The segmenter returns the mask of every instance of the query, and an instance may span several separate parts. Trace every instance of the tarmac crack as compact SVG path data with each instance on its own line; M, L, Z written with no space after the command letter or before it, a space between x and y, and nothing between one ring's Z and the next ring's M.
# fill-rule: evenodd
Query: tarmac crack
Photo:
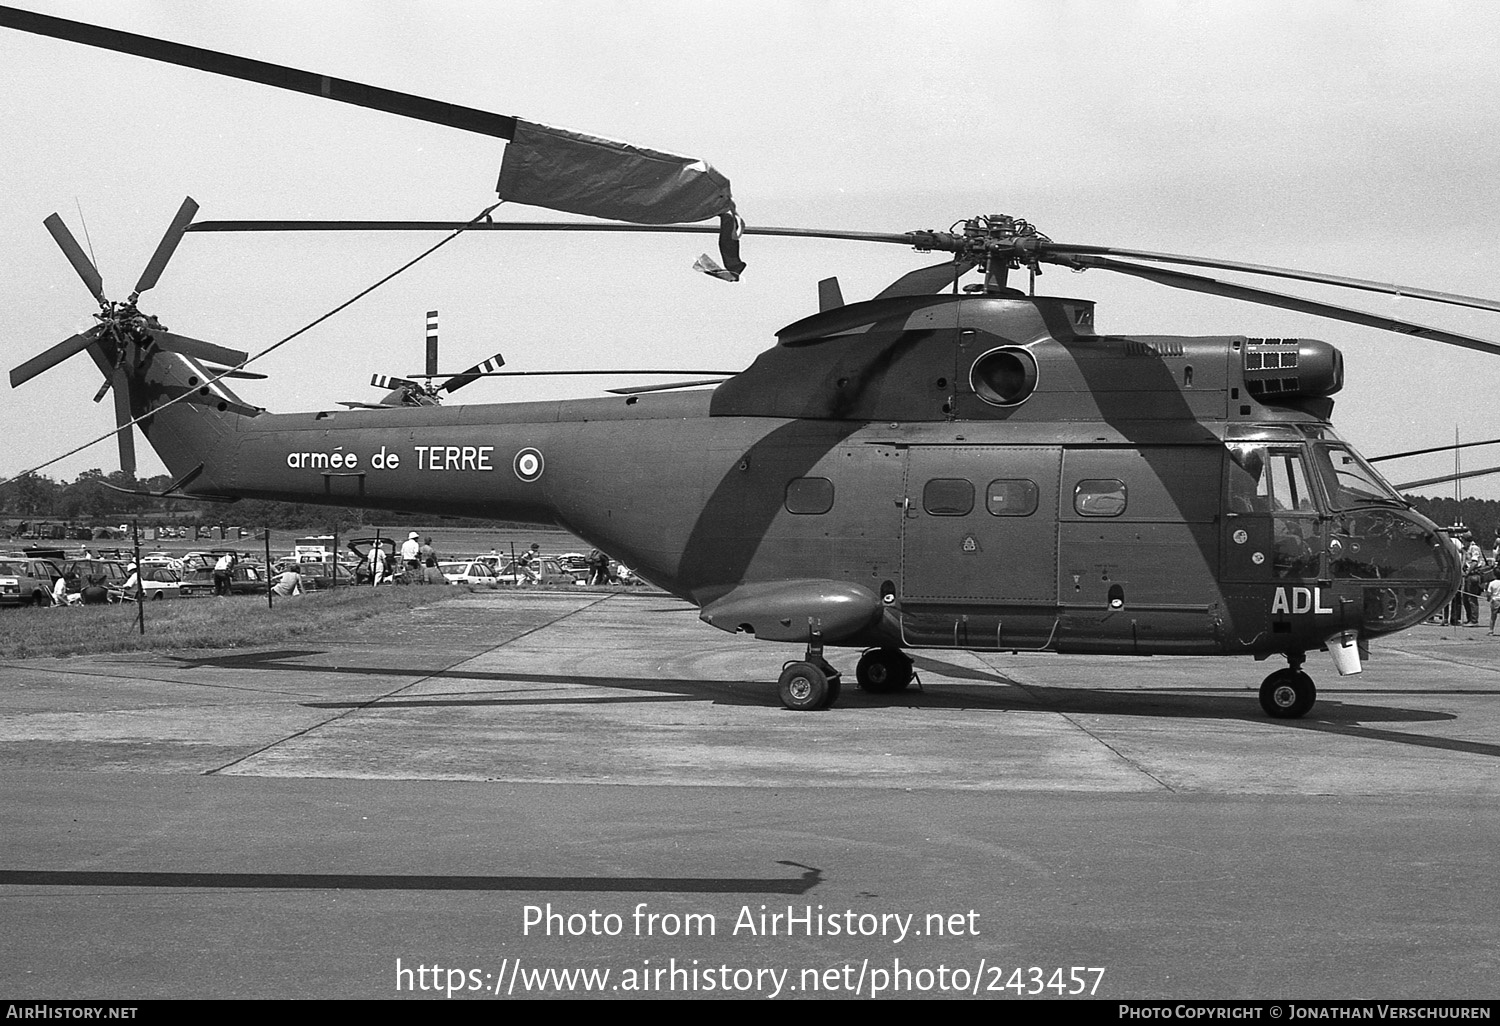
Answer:
M446 665L432 670L391 691L355 705L325 719L294 732L220 766L204 771L201 775L216 775L259 756L277 747L306 736L317 730L390 699L409 689L447 673L456 667L519 641L597 606L615 596L607 594L591 602L573 609L544 623L534 626L479 652L467 654Z
M1057 715L1113 754L1120 761L1142 775L1153 781L1170 793L1176 793L1176 789L1163 779L1149 770L1140 762L1128 756L1069 714L1064 712L1058 712Z
M1002 676L1038 704L1038 711L1053 711L1060 718L1104 748L1122 763L1170 793L1176 793L1175 788L1134 759L1128 756L1069 714L1054 708L1049 710L1047 701L1035 693L1025 680L1013 672L1004 671L992 665L979 654L975 653L981 664L996 674Z

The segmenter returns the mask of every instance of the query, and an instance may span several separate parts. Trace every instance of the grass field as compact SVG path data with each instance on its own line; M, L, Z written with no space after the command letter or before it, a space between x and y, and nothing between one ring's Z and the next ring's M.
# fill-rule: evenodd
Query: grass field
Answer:
M136 604L56 608L23 608L0 611L0 660L133 651L244 648L298 635L314 634L347 624L383 617L400 617L413 607L438 603L470 593L468 585L435 587L338 588L279 600L270 609L264 596L185 599L145 604L145 635L139 633Z

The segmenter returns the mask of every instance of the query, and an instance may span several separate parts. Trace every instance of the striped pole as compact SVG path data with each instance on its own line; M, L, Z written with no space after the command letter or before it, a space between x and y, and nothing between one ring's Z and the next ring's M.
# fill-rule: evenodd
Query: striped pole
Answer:
M438 364L438 314L437 310L427 311L426 342L426 374L430 376L436 376Z

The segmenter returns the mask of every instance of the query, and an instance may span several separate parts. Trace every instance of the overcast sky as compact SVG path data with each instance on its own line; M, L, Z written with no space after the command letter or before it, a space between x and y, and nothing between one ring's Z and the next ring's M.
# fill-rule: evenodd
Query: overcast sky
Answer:
M1026 217L1054 239L1213 256L1500 298L1496 190L1500 131L1500 6L1492 3L894 3L311 2L206 4L181 0L72 4L17 0L14 5L705 158L732 179L739 210L749 223L890 231L935 228L987 211ZM125 297L184 195L201 203L200 218L468 218L492 202L503 141L9 30L0 30L3 339L9 367L90 324L95 304L41 225L56 210L95 253L109 296ZM238 386L245 399L279 413L378 398L369 375L420 371L426 309L442 311L442 370L460 369L501 350L512 369L746 366L786 322L816 310L816 280L837 273L847 299L866 297L932 256L867 244L748 238L746 279L727 285L690 270L710 238L469 235L256 366L272 379ZM1037 290L1096 299L1101 332L1319 337L1343 348L1349 372L1333 420L1368 455L1500 434L1500 361L1458 349L1117 277L1049 270ZM143 307L182 334L254 351L288 335L425 249L436 236L189 235ZM108 430L113 408L89 403L100 378L83 355L8 393L0 407L0 475L8 476ZM1279 283L1272 287L1500 340L1500 316ZM469 403L591 394L620 382L580 378L478 382L461 394ZM111 441L43 471L68 480L89 468L118 469ZM1397 482L1452 469L1445 455L1389 470ZM502 208L501 217L551 219L547 211ZM1500 476L1465 492L1500 497ZM1500 464L1500 446L1464 464ZM143 476L162 468L141 444Z

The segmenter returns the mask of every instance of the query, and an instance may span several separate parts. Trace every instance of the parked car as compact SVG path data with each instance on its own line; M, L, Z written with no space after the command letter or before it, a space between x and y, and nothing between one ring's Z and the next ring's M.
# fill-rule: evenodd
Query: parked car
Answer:
M347 565L335 563L311 562L301 562L290 559L277 563L273 569L273 578L289 569L296 570L302 578L304 590L321 590L334 587L335 575L338 587L352 586L356 583L354 570Z
M160 600L166 598L186 597L191 592L184 592L182 578L179 572L168 567L147 565L142 568L140 585L146 600ZM133 589L125 588L123 598L127 601L132 601L135 597Z
M96 578L100 579L105 586L113 591L120 591L129 575L124 562L118 560L95 558L69 560L62 565L62 572L67 582L67 589L70 594L77 594L86 585Z
M451 584L469 584L492 587L497 585L497 578L486 562L477 559L464 561L439 561L438 569L446 581Z
M518 568L518 561L507 561L496 574L499 583L513 585L524 584L571 585L578 583L577 577L562 566L558 558L551 557L539 557Z
M64 575L52 560L20 556L8 557L0 556L0 606L20 606L25 605L46 606L52 603L52 592L56 582Z
M180 561L181 566L177 568L186 571L204 568L212 569L220 558L226 554L231 554L240 562L254 565L257 561L255 554L246 551L224 548L207 550L196 550L186 553Z
M355 579L357 584L370 584L372 580L370 555L377 541L375 537L353 538L347 542L347 547L357 559L355 570ZM404 568L402 561L396 557L398 542L395 538L381 536L378 540L385 554L387 573L384 583L392 583Z
M230 586L230 595L264 595L267 587L264 570L259 564L239 563L233 568ZM184 574L181 587L183 597L214 595L214 571L210 566L191 569Z
M586 583L590 574L590 569L587 555L579 553L563 553L555 558L563 570L569 573L578 581Z

